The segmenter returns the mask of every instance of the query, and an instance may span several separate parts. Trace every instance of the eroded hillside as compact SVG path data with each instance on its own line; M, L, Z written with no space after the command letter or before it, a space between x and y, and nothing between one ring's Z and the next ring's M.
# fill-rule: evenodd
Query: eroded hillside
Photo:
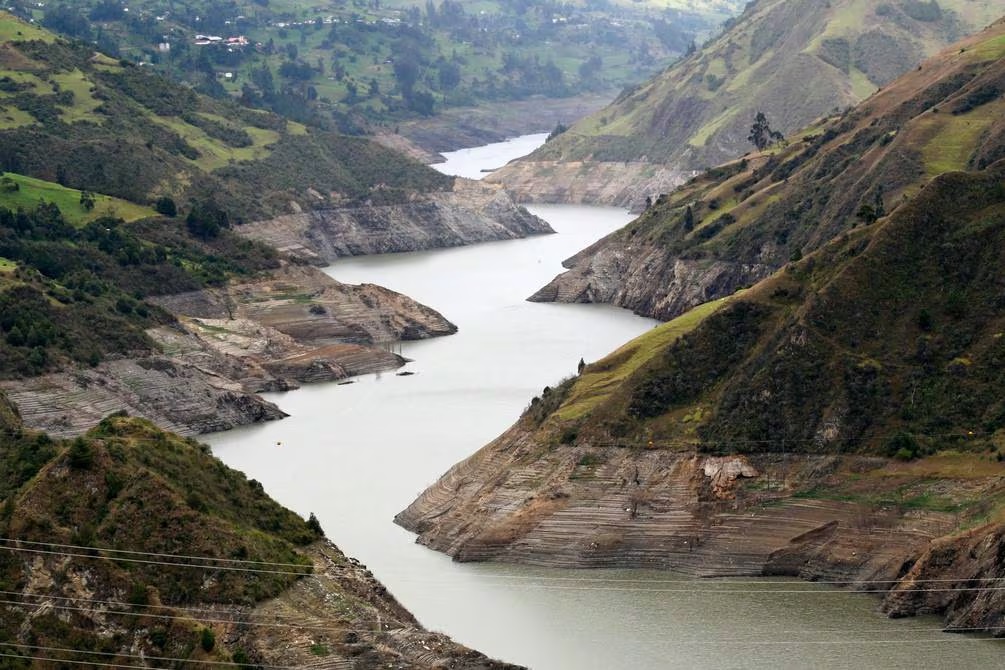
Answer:
M306 521L268 498L258 483L222 465L203 445L162 432L147 422L120 416L107 418L85 436L64 443L25 430L1 414L0 451L3 455L0 488L4 503L0 564L7 595L0 618L5 654L12 667L37 667L42 663L124 664L133 667L182 663L254 666L265 663L366 667L413 667L508 668L423 629L362 564L347 557L325 539L315 518Z

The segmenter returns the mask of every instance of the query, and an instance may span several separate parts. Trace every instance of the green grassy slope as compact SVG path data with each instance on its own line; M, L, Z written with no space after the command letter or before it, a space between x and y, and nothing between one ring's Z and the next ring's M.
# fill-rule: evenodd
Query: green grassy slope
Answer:
M312 207L371 199L391 201L406 199L411 192L448 189L453 180L372 142L309 129L272 114L246 109L231 101L209 99L145 69L95 54L87 45L54 39L25 41L21 38L37 34L36 27L20 37L17 32L28 25L0 12L2 28L15 39L0 45L0 168L77 189L85 189L146 205L161 195L171 195L182 204L193 198L212 197L238 220L289 212L291 200Z
M771 260L780 271L748 290L698 307L620 349L533 405L529 415L554 434L589 436L593 441L655 439L670 445L714 451L863 451L910 456L942 449L1005 450L1005 410L999 388L1005 380L1005 305L1001 293L1005 277L1005 28L1004 19L909 72L847 114L825 120L788 145L710 170L664 199L602 244L665 249L671 266L674 258L751 264Z
M1005 412L1000 389L1005 380L1005 305L999 290L1005 281L1005 160L978 172L955 172L941 175L885 220L842 236L715 310L711 305L669 323L592 366L561 390L562 399L550 419L550 430L574 430L595 442L616 439L630 444L653 438L662 445L718 451L868 452L893 455L905 449L905 457L945 449L978 450L1001 447L1005 436Z
M81 191L64 187L58 184L13 173L9 173L3 176L9 178L10 182L0 182L0 206L13 210L20 208L28 210L34 208L41 201L53 203L58 207L67 221L74 225L83 225L100 217L109 216L129 222L157 215L151 208L121 199L99 194L93 194L93 204L89 207L82 204Z
M765 112L773 128L787 134L807 126L814 118L855 103L951 42L981 28L1000 16L999 3L942 0L936 5L912 2L873 3L860 0L836 0L827 4L809 0L764 0L750 5L728 30L691 56L680 61L644 85L623 93L612 105L588 117L532 155L529 160L592 160L603 161L643 160L669 164L681 170L697 170L732 158L751 148L746 138L756 112Z

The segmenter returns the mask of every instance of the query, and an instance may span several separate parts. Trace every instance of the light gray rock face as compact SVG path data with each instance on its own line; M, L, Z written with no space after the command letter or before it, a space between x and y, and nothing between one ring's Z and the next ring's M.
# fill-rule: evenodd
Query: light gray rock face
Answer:
M522 203L586 204L621 207L640 212L647 198L670 192L694 175L694 171L642 161L559 161L519 159L486 176L484 182L503 185L511 196Z
M236 229L239 234L269 244L290 255L318 264L326 264L340 257L452 247L482 242L517 238L554 232L547 223L516 204L502 188L457 178L453 191L422 195L405 204L324 210L294 214L244 225Z
M729 295L770 275L775 270L771 265L756 263L740 263L710 259L682 259L655 245L626 243L616 234L599 241L564 262L568 269L528 299L537 302L607 303L627 308L638 314L662 320L669 320L704 302Z
M160 356L104 362L92 369L46 375L16 382L4 382L3 389L20 411L26 425L59 437L78 435L92 427L109 414L120 411L148 419L166 429L186 436L229 429L241 425L282 418L286 415L273 404L244 391L240 383L219 376L208 370Z
M375 285L352 286L337 282L313 266L286 265L269 276L217 288L152 299L178 319L177 323L147 331L161 353L104 362L97 367L2 383L0 387L19 410L25 424L61 437L81 434L112 412L122 411L151 420L163 428L185 435L215 432L246 424L282 418L286 415L274 404L257 396L260 392L289 390L305 383L329 381L401 367L404 359L381 346L385 343L451 334L457 329L439 313L403 295Z

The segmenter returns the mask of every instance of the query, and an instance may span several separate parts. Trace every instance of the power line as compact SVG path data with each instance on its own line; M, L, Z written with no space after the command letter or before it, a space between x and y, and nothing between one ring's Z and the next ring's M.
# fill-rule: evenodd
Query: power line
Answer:
M720 638L713 640L675 640L679 643L689 645L720 646L744 644L761 645L852 644L884 644L966 642L987 641L998 642L1005 641L1005 638L953 637L923 639L913 638L890 640L849 639L835 640L773 640L738 638ZM948 631L941 629L910 628L899 631L886 629L860 630L849 631L838 629L799 631L785 630L780 633L791 634L850 633L857 635L876 633L901 634L946 632L951 633L976 633L1003 630L1005 626L989 626L985 627L959 628ZM302 630L320 630L331 631L336 627L300 626L266 623L203 619L202 623L242 624L278 628L294 628ZM133 616L180 620L190 620L185 617L128 612L103 612L107 614L121 614ZM97 612L88 608L60 606L51 606L55 609L74 611ZM377 632L369 629L349 628L339 628L343 631L348 630L370 633ZM24 605L25 603L0 600L0 604ZM391 630L408 630L411 625ZM111 665L109 667L138 667ZM42 605L29 603L28 606L38 606ZM38 659L42 660L61 660L59 659ZM108 664L94 663L101 666ZM274 666L281 669L285 666Z
M82 601L99 605L108 605L118 607L171 610L179 612L204 613L219 615L221 611L210 608L198 608L168 605L136 604L119 601L88 598L77 598L44 594L9 591L0 591L0 595L5 595L24 598L37 598L75 603ZM230 619L208 619L195 614L190 617L167 615L160 616L181 620L195 619L203 622L218 623L243 624L255 626L272 625L279 621L296 621L298 616L246 612L242 618L235 617ZM77 610L109 614L125 614L139 616L157 616L157 615L132 612L103 611L95 607L89 608L81 607ZM356 620L343 623L354 626L363 623L387 623L396 622L392 617L379 620ZM37 607L45 605L45 603L0 600L0 604L14 602L20 605ZM336 627L343 630L343 626L315 626L297 625L296 628L315 628L319 630L330 630ZM274 621L255 622L247 619L248 615L271 619Z
M218 610L207 608L195 608L176 606L126 603L121 601L103 600L10 591L0 591L0 595L10 595L25 598L41 598L51 600L77 602L81 600L96 604L151 609L166 609L185 612L206 612L217 615ZM892 631L888 628L876 629L859 629L850 632L857 634L900 632L905 633L926 632L946 632L944 628L907 628L897 631ZM228 623L236 625L273 626L275 622L256 622L238 618L210 620L195 616L190 617L201 622L218 623ZM778 633L818 634L823 633L848 633L847 629L811 629L809 630L783 630ZM965 627L953 628L951 632L959 633L998 630L1005 630L1004 626ZM390 623L388 618L377 620L362 620L358 619L344 623L354 626L366 623ZM269 615L262 613L254 616L266 617L278 620L295 620L297 616L281 615ZM14 602L20 605L41 607L46 603L38 603L0 600L0 604ZM316 626L298 625L294 627L305 629L330 630L337 626ZM72 608L72 609L97 613L114 614L118 612L103 612L96 608ZM339 630L355 630L359 632L374 632L368 629L352 629L339 626ZM136 612L124 612L136 616L155 616ZM165 615L178 620L188 620L188 617ZM401 630L410 627L405 625Z
M854 586L858 584L899 584L902 579L868 579L822 580L774 580L767 576L757 579L734 579L727 577L702 577L671 579L657 578L653 579L556 576L550 575L515 575L487 574L488 579L540 581L622 583L661 584L695 584L699 583L736 585L810 585L815 584L845 586ZM911 583L937 583L1005 581L1005 577L974 577L972 578L937 578L911 579ZM434 580L404 580L412 582L432 581ZM452 583L448 580L439 580L443 583ZM403 574L412 574L406 570ZM387 574L386 570L381 574Z
M239 667L245 664L228 661L217 661L156 656L85 650L16 643L6 643L0 642L0 647L23 648L38 651L80 654L119 658L136 658L144 660L180 662L207 665L218 665L234 667ZM297 670L303 666L279 666L271 665L263 666L257 665L266 670ZM73 662L68 659L49 659L60 661ZM145 666L126 666L130 667L147 667Z
M110 561L118 561L142 564L181 567L263 574L274 574L298 576L305 576L313 574L313 566L306 565L302 567L309 571L303 572L247 568L235 566L202 565L187 563L147 560L135 558L117 557L68 552L44 550L10 546L0 546L0 549L17 552L23 552L35 554L60 556L95 559Z
M78 607L63 605L50 605L46 603L30 603L12 600L0 600L0 604L25 607L47 607L64 611L86 612L92 614L115 615L166 620L189 621L196 620L202 623L212 623L283 629L312 630L322 631L347 630L362 632L377 632L372 630L332 625L328 626L306 625L266 622L259 622L234 619L215 619L151 613L147 612L135 612L123 610L100 610L96 608ZM414 628L411 624L402 626L399 622L395 621L399 627L390 630L398 630ZM388 621L374 622L389 625ZM380 632L387 632L382 628Z
M91 546L66 544L25 540L10 538L0 538L1 543L10 543L65 548L81 550L96 550L111 553L121 553L135 555L151 556L161 558L184 559L227 562L232 563L304 568L309 566L304 564L273 562L242 559L163 553L159 553Z

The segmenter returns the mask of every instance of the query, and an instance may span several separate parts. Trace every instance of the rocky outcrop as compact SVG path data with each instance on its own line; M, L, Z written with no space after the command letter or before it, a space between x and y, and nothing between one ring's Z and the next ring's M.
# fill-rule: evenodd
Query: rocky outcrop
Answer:
M398 602L364 565L344 555L333 544L322 542L311 546L306 553L313 561L315 573L300 580L276 598L262 603L249 613L252 620L288 622L283 627L232 627L232 637L262 664L320 668L404 667L413 668L453 668L459 670L501 670L518 667L496 661L458 644L443 634L428 631Z
M516 160L486 176L484 182L503 185L515 200L522 203L565 203L616 206L637 211L644 206L646 198L669 192L691 177L694 173L669 166L640 161L624 161L608 162L592 160L569 161L533 160Z
M435 311L393 291L374 285L342 285L314 267L286 265L267 277L194 292L151 299L178 319L177 323L147 331L163 354L110 361L91 368L0 384L19 409L26 425L60 437L81 434L109 414L120 410L150 420L164 428L185 435L213 432L286 416L277 406L254 395L261 392L289 390L303 383L329 381L401 367L405 359L384 348L384 343L452 334L457 328Z
M950 491L976 501L1002 494L1004 484L995 474L927 479L897 469L881 458L775 454L715 456L657 448L551 444L544 447L520 424L451 470L395 518L397 523L419 534L416 541L462 561L497 561L566 568L666 568L701 577L783 575L837 582L872 592L893 587L885 605L890 614L947 613L964 628L987 628L1003 609L997 591L981 597L950 591L931 593L924 585L933 572L951 579L946 585L999 575L1003 566L1001 529L972 531L959 539L942 540L967 520L932 505L909 504L910 496ZM851 472L868 481L868 491L830 489L848 483ZM945 569L949 555L958 565L953 571Z
M481 242L520 238L530 235L554 232L547 223L515 204L501 188L458 178L452 191L419 195L409 202L402 204L323 210L289 215L245 225L237 229L240 234L275 247L286 254L318 264L326 264L339 257L451 247Z
M92 368L3 383L1 387L18 407L26 425L58 437L78 435L88 430L109 414L121 411L150 420L167 430L187 435L225 430L241 425L281 418L286 415L273 404L245 391L240 383L199 367L175 361L165 355L141 358L109 361Z
M1002 614L1005 610L1005 594L1000 587L1005 571L1005 524L993 524L936 542L912 565L905 565L907 572L884 598L883 611L892 616L908 616L918 613L929 613L944 616L948 630L966 632L987 630L999 637L1004 637Z
M528 299L537 302L607 303L630 309L638 314L664 320L668 320L696 306L714 299L729 295L770 275L776 269L768 263L741 263L712 259L683 259L674 255L664 247L655 244L626 242L625 236L615 232L562 263L569 268Z

